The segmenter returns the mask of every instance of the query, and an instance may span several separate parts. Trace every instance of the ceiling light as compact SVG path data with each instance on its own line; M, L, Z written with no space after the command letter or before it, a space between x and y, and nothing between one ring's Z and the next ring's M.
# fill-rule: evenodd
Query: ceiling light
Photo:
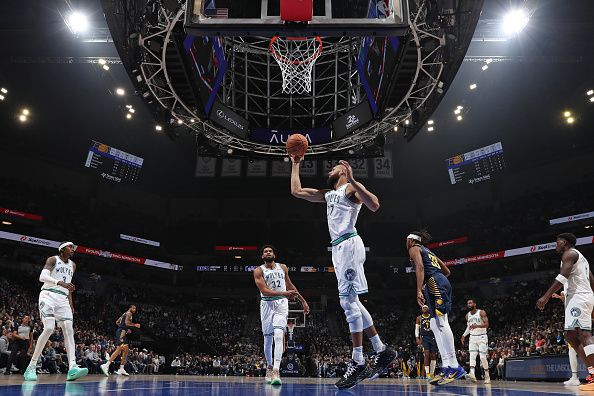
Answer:
M588 229L594 227L591 225L586 225L584 228Z
M462 110L461 109L465 108L463 106L459 105L455 108Z
M433 120L429 120L428 123L428 125L433 125L434 123L434 121Z
M240 259L243 257L239 256L235 256L235 259Z
M594 95L594 90L589 90L585 93L589 96ZM3 87L2 92L6 93L5 89Z
M398 126L394 126L393 128L394 132L398 132Z
M493 62L493 59L491 58L489 58L485 60L486 64L489 64Z
M434 131L434 127L428 127L428 131L430 132Z
M98 61L98 62L100 65L104 65L106 64L106 60L102 58L101 57Z
M132 118L132 114L128 113L127 112L126 117L127 119L131 119Z
M575 121L576 120L572 117L568 117L567 120L566 120L568 124L573 124Z
M502 27L505 33L509 35L514 35L519 33L525 28L529 21L529 16L526 10L522 9L518 9L509 11L504 18Z
M70 14L67 20L67 25L72 32L73 33L78 33L86 31L88 29L89 25L87 17L83 14L79 12L74 12Z
M132 114L135 113L135 109L131 108L128 110L130 114L131 112Z
M349 149L348 152L349 155L353 155L354 154L354 150L353 149Z
M410 123L411 122L407 119L407 121L406 119L404 123L406 124L404 125L409 125Z
M593 96L591 97L590 97L589 101L594 103L594 96Z
M470 90L473 90L477 88L477 84L472 84L469 86Z
M458 121L462 121L463 117L460 115L458 115L457 118Z
M126 95L125 94L125 90L122 88L117 88L116 90L116 94L120 96Z
M132 107L132 105L128 104L125 106L127 109L131 109Z
M180 119L178 119L177 122L179 125L183 124L183 121Z
M103 65L103 69L107 71L111 68L107 65Z
M563 114L566 118L571 116L571 112L569 111L565 111Z
M8 221L2 221L2 224L5 225L12 225L12 223Z
M483 65L481 69L484 71L488 69L488 65L484 64L486 65Z
M30 111L26 108L22 110L22 114L26 116L29 115Z
M0 94L0 100L4 100L5 98L5 96Z
M27 117L26 116L21 114L19 117L19 119L21 122L25 122L27 121Z
M156 132L157 131L162 131L163 128L161 127L163 126L157 125L155 127Z
M193 119L192 117L190 120L191 123L194 123L195 121L194 117Z
M286 156L283 160L285 161L283 162L288 162L291 160L287 157Z
M459 113L460 115L461 111L460 109L456 109L454 112L454 114L458 115Z
M4 88L0 88L0 92L3 92L1 93L6 94L8 92L6 88L2 87Z

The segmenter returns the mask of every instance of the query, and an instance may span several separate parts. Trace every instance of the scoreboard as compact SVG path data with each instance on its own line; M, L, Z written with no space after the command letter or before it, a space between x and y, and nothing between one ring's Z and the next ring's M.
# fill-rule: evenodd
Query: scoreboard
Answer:
M95 170L105 179L119 183L123 181L135 182L138 178L141 169L143 164L143 158L138 157L123 151L99 142L92 140L85 163L85 167Z
M501 141L466 153L457 155L447 159L446 163L450 179L452 185L460 183L464 183L473 184L483 182L491 179L493 175L505 169L506 163L503 154L503 150Z

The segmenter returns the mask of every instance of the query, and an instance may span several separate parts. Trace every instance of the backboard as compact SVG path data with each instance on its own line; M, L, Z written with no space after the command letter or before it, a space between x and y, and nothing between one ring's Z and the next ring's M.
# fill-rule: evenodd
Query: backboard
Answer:
M280 16L280 0L189 0L187 4L185 27L189 35L258 36L288 35L323 36L396 36L404 34L408 28L408 0L313 0L313 19L307 23L285 23Z

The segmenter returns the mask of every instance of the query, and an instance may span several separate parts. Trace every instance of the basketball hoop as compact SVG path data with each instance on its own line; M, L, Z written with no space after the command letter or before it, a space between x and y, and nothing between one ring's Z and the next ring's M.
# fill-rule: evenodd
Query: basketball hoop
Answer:
M291 94L301 94L311 92L311 78L313 67L317 59L321 55L323 48L321 36L308 37L290 37L282 38L279 36L274 36L270 42L269 50L274 57L282 71L283 83L282 88L284 93Z
M288 332L289 332L290 339L292 339L293 331L294 333L294 328L296 327L296 323L294 322L291 322L287 323Z

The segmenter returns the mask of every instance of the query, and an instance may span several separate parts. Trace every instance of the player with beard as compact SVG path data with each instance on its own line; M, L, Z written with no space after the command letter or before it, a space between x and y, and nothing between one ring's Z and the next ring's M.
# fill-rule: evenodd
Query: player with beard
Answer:
M291 190L292 196L312 202L327 203L327 222L331 238L333 267L338 281L340 304L344 311L351 335L353 351L351 360L344 375L336 383L336 387L340 389L352 388L365 378L378 378L398 355L382 342L374 326L371 315L359 299L359 295L369 292L364 271L365 254L365 246L355 227L359 212L363 205L374 213L381 207L378 198L354 178L352 168L348 162L340 161L328 174L329 189L302 188L299 173L301 157L292 156ZM375 353L369 369L363 354L363 332L370 339Z
M275 263L275 248L270 245L264 245L261 250L263 264L254 270L254 280L261 294L261 304L260 308L261 314L262 331L264 336L264 351L267 362L265 381L273 385L282 385L279 372L284 346L284 334L288 319L288 299L298 299L302 305L305 315L309 314L309 307L306 301L301 295L290 279L286 264ZM274 357L272 346L274 340Z

